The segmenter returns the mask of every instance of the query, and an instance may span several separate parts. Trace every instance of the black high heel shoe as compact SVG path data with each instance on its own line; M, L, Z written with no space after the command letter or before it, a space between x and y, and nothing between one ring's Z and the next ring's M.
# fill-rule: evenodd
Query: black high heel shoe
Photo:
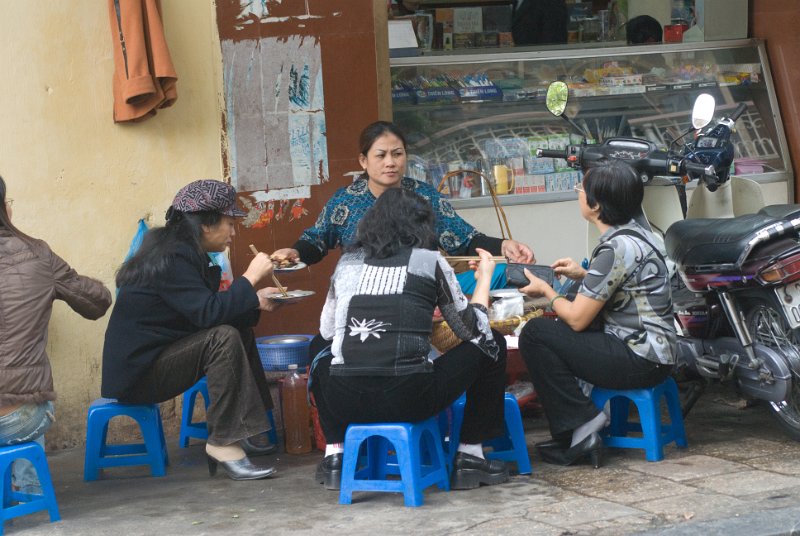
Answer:
M254 465L246 456L240 460L230 461L220 461L207 454L209 472L212 477L216 474L217 466L220 465L226 473L228 477L234 480L254 480L266 478L275 474L276 470L274 467L267 467Z
M259 456L272 454L278 452L278 446L275 444L269 443L265 445L259 444L254 441L250 438L246 438L241 440L240 441L240 445L244 451L248 456Z
M565 450L561 450L553 448L543 449L539 449L539 453L543 460L548 463L567 466L583 460L589 458L594 468L599 468L602 464L602 440L596 432L589 435L576 445Z

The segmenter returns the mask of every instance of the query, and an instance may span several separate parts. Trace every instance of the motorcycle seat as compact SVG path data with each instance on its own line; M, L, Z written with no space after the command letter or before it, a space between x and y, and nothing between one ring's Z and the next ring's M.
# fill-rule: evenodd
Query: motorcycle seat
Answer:
M702 218L682 220L671 225L665 235L665 246L668 255L679 267L726 264L735 264L749 242L757 231L770 224L775 223L776 219L764 214L749 214L733 218L724 218L720 219Z
M800 205L794 204L777 204L775 205L769 205L764 207L759 210L758 214L769 216L776 219L791 220L800 217Z

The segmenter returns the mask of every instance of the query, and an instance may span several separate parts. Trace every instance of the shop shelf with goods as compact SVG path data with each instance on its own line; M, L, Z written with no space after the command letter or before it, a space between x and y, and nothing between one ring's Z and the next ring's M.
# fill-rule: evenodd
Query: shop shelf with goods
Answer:
M600 142L615 135L643 137L665 147L687 128L695 98L702 93L710 93L717 101L717 117L733 110L741 101L749 105L735 131L737 172L762 184L782 183L776 202L784 202L792 196L793 177L764 42L744 40L581 49L498 51L391 59L393 119L408 136L412 175L436 185L445 173L458 169L475 169L505 184L506 169L514 180L501 202L505 205L554 202L576 198L571 188L581 175L561 161L533 157L536 147L555 148L584 139ZM549 114L543 104L548 84L556 79L566 81L571 89L567 112L584 132L578 132L562 119ZM463 181L451 190L452 204L457 208L490 207L486 189L466 173ZM502 180L493 176L500 165Z

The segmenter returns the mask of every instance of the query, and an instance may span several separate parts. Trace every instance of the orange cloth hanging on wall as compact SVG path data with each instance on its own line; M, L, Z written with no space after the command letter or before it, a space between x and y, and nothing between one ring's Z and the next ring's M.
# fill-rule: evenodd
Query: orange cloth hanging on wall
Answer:
M176 83L177 75L170 56L161 19L161 0L108 0L115 68L113 79L114 122L138 121L146 119L156 114L156 109L170 107L177 99Z

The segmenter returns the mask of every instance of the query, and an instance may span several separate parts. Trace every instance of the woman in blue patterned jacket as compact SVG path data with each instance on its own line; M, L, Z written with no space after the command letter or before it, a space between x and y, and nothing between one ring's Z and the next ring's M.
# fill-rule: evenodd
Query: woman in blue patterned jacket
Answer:
M504 240L483 235L456 214L449 202L430 185L404 176L406 170L407 152L405 137L396 125L382 120L368 125L361 133L359 162L365 172L349 186L339 189L325 205L314 226L306 229L292 248L279 249L273 253L273 258L290 260L313 264L322 260L329 250L341 246L346 246L354 242L358 223L380 195L390 188L401 188L417 193L429 202L435 214L435 229L438 246L451 255L475 255L478 248L484 249L495 255L503 255L513 262L531 263L535 262L534 254L528 246L510 239Z

